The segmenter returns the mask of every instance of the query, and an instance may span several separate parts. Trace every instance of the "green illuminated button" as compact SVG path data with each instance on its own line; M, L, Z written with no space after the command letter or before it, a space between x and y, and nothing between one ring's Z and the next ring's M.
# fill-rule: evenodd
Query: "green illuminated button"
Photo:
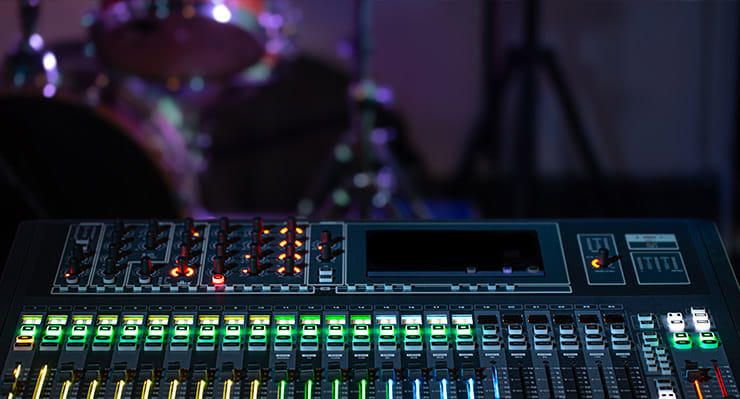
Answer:
M138 349L139 326L135 325L124 325L122 331L117 347L118 351L134 351Z
M679 349L690 349L692 346L692 342L688 334L684 332L677 332L673 334L672 340L674 348Z
M431 326L430 333L430 350L447 350L449 346L448 339L447 329L446 325L440 324L436 324Z
M150 325L148 328L147 334L145 339L144 348L145 351L160 351L164 349L164 338L165 330L163 325L154 324L156 325Z
M379 326L378 345L378 350L382 351L389 350L396 350L396 340L395 329L394 325L384 324Z
M326 342L326 351L340 351L344 349L344 343L345 339L344 334L344 326L337 324L332 324L328 326L328 332Z
M35 336L37 332L37 327L34 325L22 325L20 328L20 335L24 335Z
M221 349L225 351L237 351L241 349L242 343L242 330L240 325L226 325L222 341Z
M39 350L44 351L55 351L59 349L63 332L63 329L61 325L56 324L54 325L48 325L45 330L42 339Z
M365 351L370 350L370 345L369 326L365 324L358 324L353 326L352 343L352 349L358 351Z
M190 326L186 325L175 325L174 329L173 334L170 341L169 348L172 351L185 351L189 349L190 345L190 332L191 334Z
M96 334L93 340L92 347L92 351L102 351L111 350L113 342L114 329L112 325L99 325L97 328Z
M198 336L196 342L196 351L210 351L215 350L216 338L216 326L210 324L200 325Z
M71 330L70 334L65 345L65 349L69 351L81 351L85 349L86 345L87 338L88 332L88 326L84 325L74 325Z
M263 351L267 350L267 330L266 325L256 324L251 326L250 335L248 341L248 349L254 351Z
M279 351L288 351L292 350L293 344L293 330L291 325L278 325L277 328L276 334L274 338L274 350Z
M423 346L420 326L415 324L405 325L404 332L404 343L403 341L404 350L422 350Z
M305 325L302 327L300 341L300 349L304 351L317 351L319 347L318 330L317 325L310 324L312 325Z
M716 349L719 345L719 341L718 337L715 332L701 332L699 335L699 344L700 348L705 349Z
M455 326L455 345L456 349L461 350L472 350L475 348L474 337L472 334L472 326L468 324L459 324Z

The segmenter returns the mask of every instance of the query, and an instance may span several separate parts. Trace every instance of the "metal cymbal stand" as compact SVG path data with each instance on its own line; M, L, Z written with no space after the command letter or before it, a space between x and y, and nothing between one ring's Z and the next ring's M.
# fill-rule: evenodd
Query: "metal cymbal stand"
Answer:
M413 217L424 218L429 216L429 212L390 149L389 144L394 136L392 131L376 128L376 112L382 105L377 96L377 86L372 76L371 10L372 0L355 0L354 81L350 87L351 115L351 129L335 147L333 157L323 167L307 195L298 202L298 214L322 219L341 218L402 217L405 213L399 206L399 202L404 202Z

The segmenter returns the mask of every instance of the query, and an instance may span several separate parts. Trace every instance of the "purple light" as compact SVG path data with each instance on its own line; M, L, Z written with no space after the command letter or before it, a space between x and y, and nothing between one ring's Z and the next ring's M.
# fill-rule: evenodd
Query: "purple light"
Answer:
M43 93L44 97L49 98L50 98L54 96L56 92L56 88L53 84L49 83L47 83L43 88Z
M38 51L43 47L44 43L43 38L37 33L35 33L30 36L29 40L29 44L34 50Z
M382 145L387 143L390 141L391 135L387 129L377 128L372 131L371 136L371 140L373 144Z
M512 267L508 266L504 266L502 270L504 274L512 274L513 270Z
M57 63L56 57L55 57L53 53L49 52L48 52L43 55L43 57L42 62L45 70L50 71L56 69Z
M223 4L219 4L214 6L212 12L213 18L217 21L221 23L227 23L232 19L232 14L230 10Z
M283 24L283 19L281 15L277 14L264 13L259 16L259 23L267 29L276 29L280 28Z
M377 101L384 104L387 104L393 101L394 97L394 93L393 92L390 88L386 87L378 87L375 94L376 96Z

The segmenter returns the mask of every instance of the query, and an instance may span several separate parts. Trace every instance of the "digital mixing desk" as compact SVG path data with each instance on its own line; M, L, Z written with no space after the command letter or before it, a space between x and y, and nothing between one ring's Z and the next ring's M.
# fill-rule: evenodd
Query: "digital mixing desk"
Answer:
M225 218L209 220L174 220L42 221L22 224L0 281L0 311L5 314L0 345L1 398L172 399L182 398L317 399L676 398L737 398L740 369L740 291L715 225L708 221L671 219L468 221L369 221L235 220Z

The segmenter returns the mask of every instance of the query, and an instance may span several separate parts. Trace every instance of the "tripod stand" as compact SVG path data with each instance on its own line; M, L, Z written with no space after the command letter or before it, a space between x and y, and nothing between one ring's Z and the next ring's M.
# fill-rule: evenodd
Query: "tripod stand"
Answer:
M376 128L376 112L382 105L377 96L377 86L371 74L371 0L355 0L354 82L350 89L351 95L351 129L334 148L334 157L325 164L307 195L299 201L298 210L300 214L322 219L353 216L362 218L377 217L401 217L405 214L399 207L399 200L403 199L414 217L425 218L430 215L389 146L393 138L392 131Z
M488 93L484 116L476 133L464 151L462 164L457 179L457 183L465 181L472 175L478 152L483 148L492 164L498 163L500 152L499 144L491 131L501 132L501 112L504 97L510 87L517 71L520 78L520 96L518 100L516 135L514 143L514 172L512 179L513 216L520 217L531 216L534 209L537 190L537 154L535 150L537 130L538 102L540 91L538 83L538 73L541 68L550 82L561 105L571 137L595 192L604 193L601 167L589 142L573 96L555 53L541 44L539 22L540 0L526 0L524 4L523 43L520 47L510 49L500 79L491 79L491 83L486 86ZM493 33L492 25L495 14L496 2L484 1L484 48L485 69L490 73L493 69L493 52L489 40ZM604 199L594 202L600 205Z

